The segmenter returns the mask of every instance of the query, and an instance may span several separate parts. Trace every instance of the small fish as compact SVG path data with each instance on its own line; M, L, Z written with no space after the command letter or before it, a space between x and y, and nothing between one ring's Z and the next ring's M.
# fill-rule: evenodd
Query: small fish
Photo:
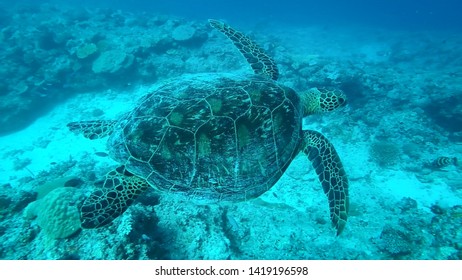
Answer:
M95 155L101 157L106 157L109 155L107 153L103 152L95 152Z
M457 166L458 165L458 161L456 157L448 157L442 156L440 157L439 157L432 162L432 165L437 168L443 168L453 164L453 165Z

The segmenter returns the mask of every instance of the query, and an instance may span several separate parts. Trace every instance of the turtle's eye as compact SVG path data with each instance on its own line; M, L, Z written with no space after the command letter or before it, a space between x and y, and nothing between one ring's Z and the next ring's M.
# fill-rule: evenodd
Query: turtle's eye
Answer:
M346 98L342 97L338 97L338 107L340 107L345 106L347 102Z

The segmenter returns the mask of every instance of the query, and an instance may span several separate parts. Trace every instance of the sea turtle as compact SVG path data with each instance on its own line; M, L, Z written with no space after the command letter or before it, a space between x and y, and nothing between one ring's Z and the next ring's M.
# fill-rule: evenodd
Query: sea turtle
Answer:
M228 37L248 61L254 72L245 75L226 73L214 73L187 75L165 83L142 98L137 106L118 120L103 120L72 122L68 124L69 130L80 132L90 140L109 136L108 147L110 155L122 165L107 174L102 187L95 190L83 203L80 209L82 228L97 228L108 224L123 213L141 193L151 187L159 191L182 194L192 197L193 201L211 202L218 201L241 201L257 197L267 191L277 182L291 162L301 152L306 154L318 176L328 200L331 220L338 234L344 229L347 219L349 201L347 177L339 157L332 144L320 133L312 130L302 131L302 117L318 112L329 111L344 105L346 101L345 95L339 90L316 90L298 94L292 89L277 82L278 74L277 66L265 52L247 36L224 23L216 20L209 20L210 25Z

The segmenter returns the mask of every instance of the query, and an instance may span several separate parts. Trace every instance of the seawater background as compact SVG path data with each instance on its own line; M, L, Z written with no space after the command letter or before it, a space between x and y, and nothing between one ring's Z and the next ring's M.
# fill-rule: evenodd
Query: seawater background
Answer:
M435 166L433 161L442 156L462 158L462 7L458 1L236 1L70 1L0 1L0 56L3 62L0 70L0 154L4 160L0 165L0 258L7 259L462 259L462 173L458 165ZM351 209L347 229L337 238L329 223L326 201L313 170L304 156L297 157L276 186L257 199L230 205L196 205L173 196L161 196L150 191L110 226L97 230L79 230L78 205L105 173L118 164L107 156L105 139L91 141L68 131L65 126L68 122L86 119L115 119L137 105L136 100L165 79L203 72L250 72L248 65L227 40L207 25L207 18L222 19L251 36L273 56L281 72L281 82L299 91L315 86L337 86L345 91L349 100L348 108L329 114L307 118L303 127L321 131L334 143L343 161L350 180ZM95 70L96 61L106 52L114 50L123 59L112 68ZM98 49L87 57L78 57L78 49L94 43ZM176 29L185 26L193 27L194 34L173 35Z
M130 11L138 11L155 12L186 17L192 19L223 18L235 22L256 22L260 20L272 20L283 23L306 24L320 24L318 23L373 25L388 28L413 29L461 29L462 23L461 15L462 5L458 0L443 0L439 1L431 0L390 0L353 0L349 1L333 0L320 1L304 0L269 1L259 0L248 1L244 0L226 1L200 0L186 1L134 0L126 1L122 0L106 1L77 0L61 1L19 0L14 3L55 3L69 5L93 7L105 7ZM4 5L12 5L5 1Z

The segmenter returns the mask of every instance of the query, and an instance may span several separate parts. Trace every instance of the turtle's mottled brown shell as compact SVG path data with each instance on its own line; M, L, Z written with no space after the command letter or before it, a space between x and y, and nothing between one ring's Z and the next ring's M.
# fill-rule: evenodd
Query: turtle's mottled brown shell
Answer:
M146 180L153 188L173 192L183 192L199 199L241 200L255 197L263 193L276 183L295 155L300 151L301 119L300 99L293 90L264 77L252 75L221 74L203 74L186 76L163 85L143 99L139 106L120 120L109 141L109 148L113 157L126 166L128 171Z

